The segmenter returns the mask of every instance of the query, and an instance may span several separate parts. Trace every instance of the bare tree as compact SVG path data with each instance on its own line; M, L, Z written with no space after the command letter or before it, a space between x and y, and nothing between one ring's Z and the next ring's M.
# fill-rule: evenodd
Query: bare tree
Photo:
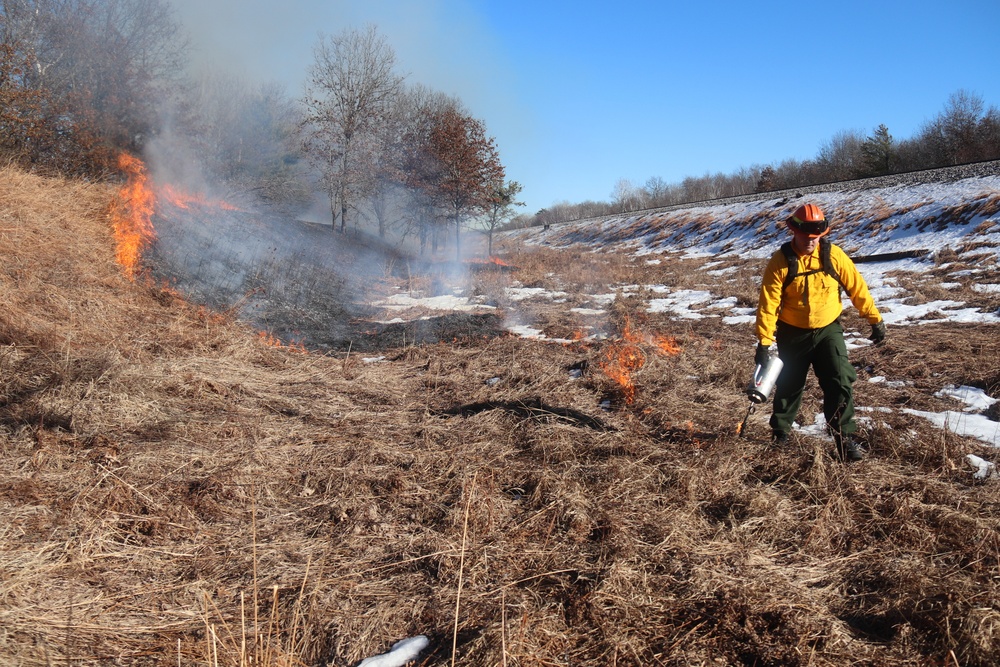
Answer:
M753 165L749 167L740 167L733 177L738 195L753 193L760 178L762 168L758 165Z
M393 105L382 124L375 130L374 137L373 150L370 154L372 173L372 178L369 187L365 188L365 198L371 215L374 219L380 239L385 237L389 228L395 221L394 211L398 208L397 204L402 201L401 190L405 178L402 174L402 167L404 156L405 117L397 105Z
M994 106L991 106L979 123L977 138L980 146L981 153L980 157L985 160L1000 159L1000 109Z
M669 191L669 186L663 178L658 176L648 178L643 187L645 198L645 205L649 207L664 206L667 202L667 198Z
M517 197L524 187L516 181L506 181L501 180L490 184L487 200L487 205L482 227L488 238L488 255L493 256L493 238L494 232L514 215L514 206L524 206L523 202L517 201Z
M641 193L628 179L622 178L617 181L611 195L613 205L617 211L622 213L634 211L640 209Z
M996 129L1000 119L1000 114L994 106L987 110L982 97L965 90L959 90L950 96L943 112L936 118L925 126L919 138L921 152L931 164L926 166L937 166L961 164L973 161L997 157Z
M705 201L712 198L712 192L711 187L706 178L686 177L681 184L683 195L683 200L687 202Z
M830 181L848 180L856 177L862 165L862 147L866 138L862 132L855 130L845 130L835 134L830 141L822 146L817 160L818 166L824 173L823 180Z
M367 211L374 220L380 237L385 237L390 228L402 222L404 237L416 231L415 227L424 227L434 219L433 206L418 189L409 188L413 180L407 169L421 170L416 163L421 152L415 147L427 146L435 114L447 108L458 108L459 102L453 98L420 85L401 87L383 120L375 130L375 149L371 154L374 180L366 193ZM421 239L426 242L430 229L422 229Z
M375 181L371 154L378 149L374 131L385 119L402 83L402 78L394 73L395 53L374 26L368 26L364 31L348 30L330 38L322 38L314 51L315 62L310 69L309 87L304 102L307 112L305 149L321 171L323 184L330 200L335 226L338 206L342 233L346 228L347 212Z

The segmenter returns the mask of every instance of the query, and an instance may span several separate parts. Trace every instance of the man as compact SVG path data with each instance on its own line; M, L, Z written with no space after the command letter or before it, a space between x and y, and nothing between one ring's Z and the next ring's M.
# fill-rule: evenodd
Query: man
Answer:
M810 203L799 207L785 223L794 238L772 255L764 271L756 320L757 347L755 363L766 363L770 347L775 341L783 367L776 384L770 423L773 443L786 444L802 401L808 370L812 366L823 393L823 408L828 427L836 442L837 454L842 460L859 461L864 453L852 437L857 428L854 418L853 389L856 373L849 361L842 327L839 320L842 310L840 288L844 289L856 309L872 326L870 340L879 345L886 336L885 325L862 276L840 247L821 238L829 232L829 224L820 208Z

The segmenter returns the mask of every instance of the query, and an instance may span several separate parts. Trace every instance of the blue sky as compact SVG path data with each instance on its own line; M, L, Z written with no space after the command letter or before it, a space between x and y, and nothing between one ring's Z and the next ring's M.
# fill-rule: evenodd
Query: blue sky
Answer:
M655 175L670 183L709 173L733 173L742 167L813 158L838 132L857 129L867 134L883 122L897 139L908 138L944 109L949 96L962 88L981 97L987 105L1000 107L1000 4L999 0L788 2L680 2L497 0L172 0L191 37L197 62L247 77L286 83L289 94L298 96L319 35L374 23L396 51L399 70L408 80L459 97L495 138L509 178L521 182L528 214L558 202L607 201L620 178L639 186Z

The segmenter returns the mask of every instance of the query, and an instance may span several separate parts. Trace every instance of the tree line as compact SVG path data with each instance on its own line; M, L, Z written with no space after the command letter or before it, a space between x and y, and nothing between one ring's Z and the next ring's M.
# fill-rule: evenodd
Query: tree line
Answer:
M608 201L564 202L531 214L514 217L522 185L507 178L495 141L457 98L408 82L398 71L394 50L373 26L318 38L304 96L292 98L279 83L253 83L222 73L187 75L188 43L168 0L0 0L0 159L37 171L91 178L114 177L119 152L153 155L157 172L180 183L191 176L190 162L197 159L200 179L292 214L308 207L317 191L326 199L332 227L338 231L367 230L384 237L417 239L422 252L452 241L460 254L462 228L472 225L489 235L506 225L536 225L739 195L1000 158L1000 111L964 89L951 95L942 111L910 139L897 140L883 124L871 132L843 131L834 135L810 161L788 160L668 183L656 176L637 186L624 178L616 183Z
M136 149L154 128L155 106L163 87L172 83L180 70L185 44L166 4L159 0L0 0L0 157L36 170L74 175L99 176L113 169L118 151Z
M881 124L869 134L859 131L840 131L822 146L814 159L802 161L789 159L779 163L741 168L734 172L685 178L679 183L668 183L659 177L650 177L641 187L623 178L616 183L608 201L589 201L573 204L566 202L541 210L534 214L517 216L511 224L515 226L533 226L727 197L950 166L1000 158L1000 111L994 106L987 107L980 96L965 90L959 90L950 96L943 110L935 117L924 124L913 138L898 140L894 138L885 124Z
M459 99L407 81L398 73L395 52L374 26L318 37L304 95L292 99L278 83L252 83L221 73L187 75L188 42L167 0L0 0L0 158L34 171L90 178L114 177L119 153L145 154L157 174L182 186L192 178L191 163L197 161L197 178L236 196L245 195L287 212L303 211L320 191L328 204L334 231L369 230L383 237L419 239L421 251L452 243L460 256L462 228L472 225L489 234L492 252L492 232L512 217L522 185L508 180L496 144L482 121L472 116Z

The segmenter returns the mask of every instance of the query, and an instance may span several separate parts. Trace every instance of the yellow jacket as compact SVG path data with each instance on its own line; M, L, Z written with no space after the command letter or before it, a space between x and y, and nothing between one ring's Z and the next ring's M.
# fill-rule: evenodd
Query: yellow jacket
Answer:
M788 272L788 263L780 248L771 256L763 275L756 320L756 336L765 347L773 344L778 320L799 328L816 329L828 325L839 317L843 309L837 280L823 271L819 243L813 252L805 256L800 255L797 276L783 291L783 284ZM851 260L838 245L831 244L831 263L840 276L848 296L859 313L872 325L882 320L865 281ZM815 269L820 271L809 275L802 275Z

